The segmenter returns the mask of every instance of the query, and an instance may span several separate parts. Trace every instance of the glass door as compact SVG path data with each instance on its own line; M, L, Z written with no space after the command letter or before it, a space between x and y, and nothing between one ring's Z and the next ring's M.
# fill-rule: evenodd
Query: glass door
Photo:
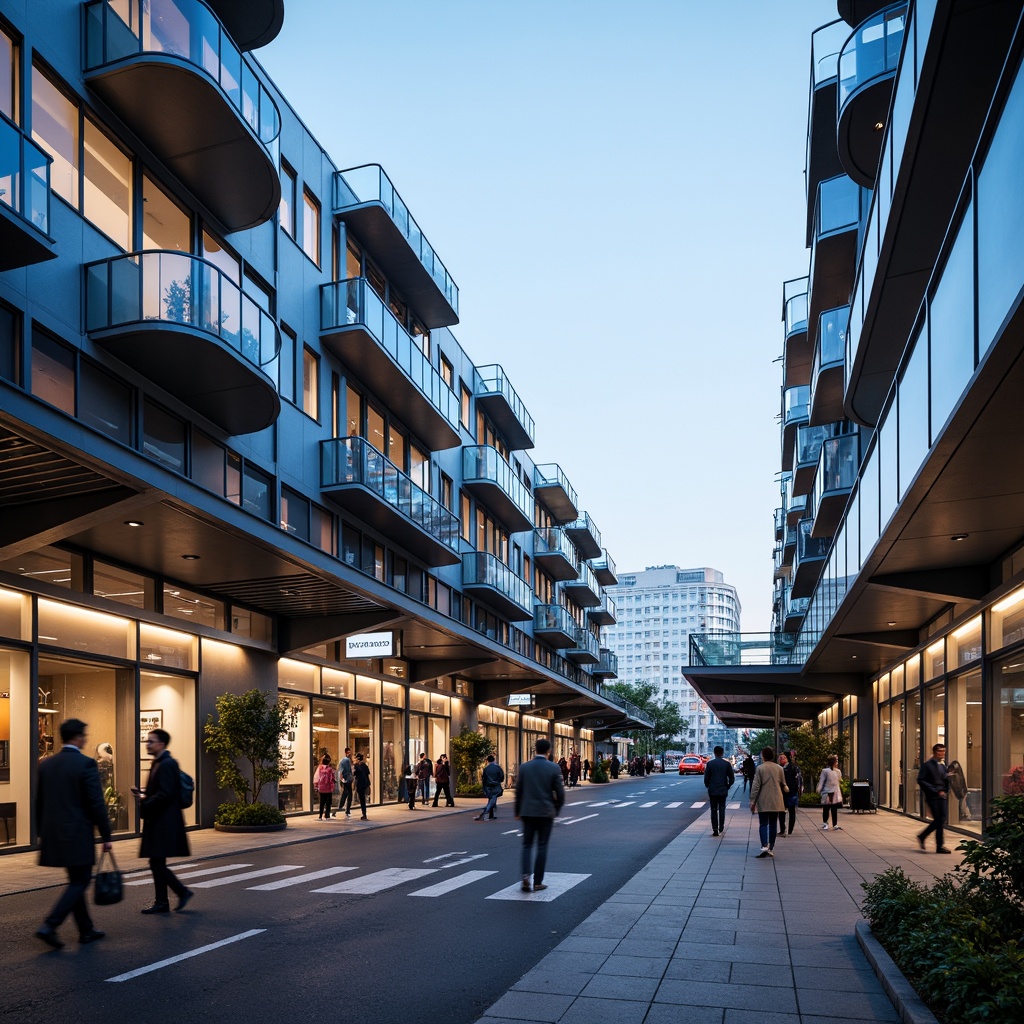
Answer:
M399 799L399 787L402 769L406 762L403 722L404 712L396 709L384 708L381 717L381 739L382 743L380 773L381 803L394 802Z
M358 754L362 754L370 769L371 783L367 803L380 803L381 769L377 756L379 709L359 705L349 705L349 744L352 748L353 762Z
M982 822L982 742L981 671L975 670L950 680L948 686L948 721L946 762L949 782L948 823L980 833Z
M195 707L196 682L194 677L143 671L140 678L140 739L145 740L142 731L148 723L150 728L162 728L171 734L169 749L181 768L195 779L197 767L197 745ZM186 825L196 825L198 808L195 800L192 806L182 811ZM102 781L103 763L97 755Z

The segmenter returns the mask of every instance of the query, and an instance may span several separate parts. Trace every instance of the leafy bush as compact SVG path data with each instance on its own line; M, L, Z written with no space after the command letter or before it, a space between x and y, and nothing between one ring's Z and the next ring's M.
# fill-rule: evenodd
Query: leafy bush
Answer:
M607 783L609 779L607 767L608 762L603 759L594 761L590 774L590 782L595 783Z
M469 784L461 784L457 786L455 795L467 797L481 797L484 795L482 783L473 783Z
M463 727L460 733L450 740L451 757L457 793L465 793L465 787L471 786L477 782L477 774L480 767L485 761L488 755L494 752L493 742L481 733Z
M215 822L222 825L241 826L279 825L285 823L285 817L279 809L262 802L247 804L235 802L226 802L219 806L214 817Z

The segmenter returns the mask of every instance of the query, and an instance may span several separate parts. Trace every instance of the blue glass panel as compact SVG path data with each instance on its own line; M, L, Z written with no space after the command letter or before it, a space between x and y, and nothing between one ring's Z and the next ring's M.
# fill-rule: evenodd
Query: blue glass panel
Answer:
M905 495L911 481L915 477L929 450L928 415L928 373L927 350L923 331L919 328L917 334L911 343L912 353L901 378L898 389L899 429L899 467L901 498Z

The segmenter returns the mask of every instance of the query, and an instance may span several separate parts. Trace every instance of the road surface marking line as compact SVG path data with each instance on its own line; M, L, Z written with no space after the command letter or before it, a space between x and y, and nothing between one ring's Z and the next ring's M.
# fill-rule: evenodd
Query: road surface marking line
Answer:
M441 870L469 863L473 861L487 857L490 854L477 854L464 857L458 860L443 864L438 866Z
M682 806L682 802L672 802L665 805L669 809L674 809Z
M198 956L216 949L262 933L267 930L263 928L250 930L187 952L117 976L106 979L107 982L123 982L190 958Z
M502 833L504 835L517 834L521 834L518 829L511 829L513 830L508 830Z
M702 808L706 805L707 801L699 801L691 804L691 809L697 809Z
M227 871L236 871L240 869L251 867L251 864L242 863L238 863L184 873L175 868L175 875L180 878L185 879L197 878L204 875L217 874L221 874ZM141 885L150 884L152 881L151 873L147 872L149 877L139 880L135 880L124 883L126 885Z
M558 818L555 819L556 823L567 825L590 819L600 815L597 813L592 814L577 818L562 819Z
M279 865L271 867L215 879L197 882L193 883L192 888L210 888L274 874L279 874L289 871L300 870L303 865Z
M742 806L739 802L727 803L727 809L734 810L738 809Z
M424 860L422 863L428 864L437 861L443 860L450 857L465 855L468 851L454 851L440 855Z
M437 872L436 868L388 868L364 876L310 891L315 893L332 894L352 894L369 895Z
M636 802L631 800L627 801L621 802L616 805L618 807L624 807L633 805Z
M596 802L589 805L592 807L597 807L606 806L613 801L602 801L600 802Z
M591 876L590 874L545 872L544 883L548 888L538 893L527 893L522 890L521 881L489 896L486 899L507 900L537 902L550 902Z
M426 888L409 893L408 896L431 897L438 897L486 877L496 874L497 870L475 870L463 873Z
M251 891L272 891L347 872L358 870L357 867L338 866L311 872L255 886L246 887Z
M649 801L651 802L646 802L640 805L641 808L648 808L653 807L658 805L658 801Z

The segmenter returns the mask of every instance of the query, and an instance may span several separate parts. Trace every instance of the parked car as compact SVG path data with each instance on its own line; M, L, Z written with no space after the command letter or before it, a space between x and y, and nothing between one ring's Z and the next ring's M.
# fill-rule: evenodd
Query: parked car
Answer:
M695 774L703 774L705 770L705 762L700 755L686 755L680 761L678 771L680 775Z
M654 761L654 772L659 773L665 773L665 767L662 759L656 758Z

